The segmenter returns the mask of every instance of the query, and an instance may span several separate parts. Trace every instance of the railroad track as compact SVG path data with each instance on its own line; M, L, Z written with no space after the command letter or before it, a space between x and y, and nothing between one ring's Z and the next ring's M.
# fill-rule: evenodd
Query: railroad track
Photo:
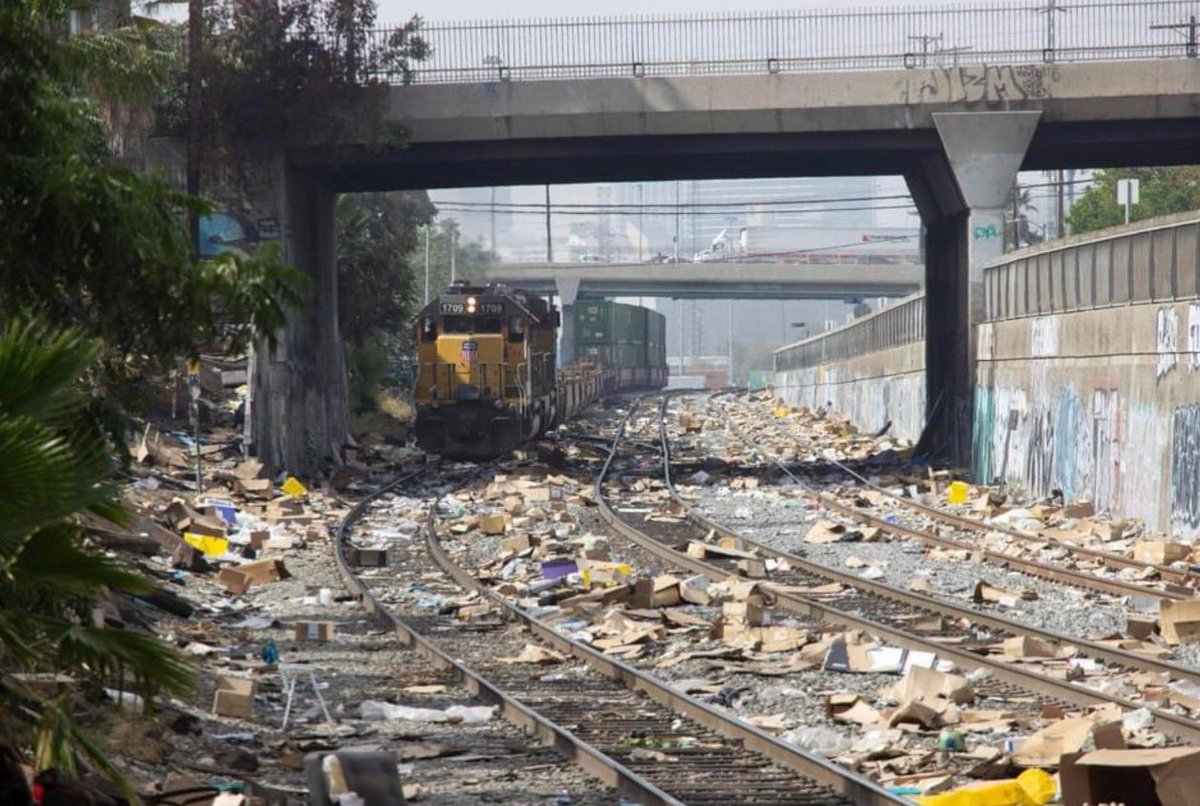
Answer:
M825 507L866 525L877 527L894 534L944 548L969 550L990 563L1010 567L1040 578L1108 594L1135 596L1156 599L1187 600L1195 597L1195 589L1200 580L1191 570L1141 561L1117 553L1084 546L1049 535L1035 534L945 511L899 495L874 483L851 467L835 459L823 456L822 461L851 477L865 488L881 494L905 509L943 524L959 532L980 536L999 532L1014 541L1029 545L1053 544L1082 560L1098 563L1112 570L1130 569L1140 574L1152 572L1171 587L1159 589L1063 567L986 548L977 543L886 521L841 500L832 494L813 491ZM795 480L800 481L791 469L760 449L761 454ZM749 444L753 441L739 429L731 426L731 430Z
M776 606L804 617L861 630L901 648L934 653L967 669L985 669L997 680L1054 701L1087 707L1114 703L1127 711L1147 707L1159 731L1188 743L1200 742L1200 724L1188 716L1149 706L1145 703L1108 694L963 649L950 642L962 630L944 630L930 634L918 633L908 627L916 619L935 616L969 620L976 637L992 642L1011 636L1032 635L1056 644L1074 646L1080 654L1114 665L1113 673L1136 670L1167 673L1170 679L1200 683L1200 672L1168 662L1031 627L816 564L798 556L774 549L695 513L676 492L670 474L671 460L666 415L669 396L664 396L657 415L664 481L671 497L682 508L693 540L705 542L709 535L731 539L743 550L754 549L762 557L783 561L789 570L776 573L762 585L773 597ZM652 522L636 526L619 515L605 488L625 430L624 424L614 443L614 451L595 482L602 517L618 532L657 557L686 570L718 581L738 572L726 561L693 558L677 548L683 535L680 528L667 528ZM811 588L834 582L853 592L853 596L824 597L787 590L792 587Z
M799 806L834 804L893 804L906 802L870 781L744 723L675 690L635 668L558 633L550 626L497 596L451 559L438 540L440 498L430 508L423 541L401 548L389 564L405 578L368 576L349 564L346 551L354 529L376 503L417 476L412 474L400 477L360 503L344 519L335 542L337 567L347 586L411 648L464 683L470 691L541 742L552 746L629 799L644 804L795 804ZM440 575L445 586L475 592L494 606L497 618L467 624L401 604L404 596L396 594L419 579L424 586ZM545 666L503 663L499 658L518 654L530 638L582 664L569 675L547 675ZM654 753L640 753L628 741L637 736L654 737L659 748L669 747L666 761Z

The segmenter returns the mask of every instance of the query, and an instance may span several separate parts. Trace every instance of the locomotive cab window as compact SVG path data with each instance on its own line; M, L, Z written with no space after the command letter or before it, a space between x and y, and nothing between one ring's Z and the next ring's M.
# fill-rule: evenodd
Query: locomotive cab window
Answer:
M435 321L431 318L423 318L421 327L422 339L425 342L431 342L436 341L437 335L437 330Z
M525 318L519 315L509 316L508 337L509 342L520 342L524 340L525 332Z
M502 329L502 319L495 317L482 317L477 319L469 316L445 316L443 320L444 332L452 334L468 334L472 333L487 334L500 333Z

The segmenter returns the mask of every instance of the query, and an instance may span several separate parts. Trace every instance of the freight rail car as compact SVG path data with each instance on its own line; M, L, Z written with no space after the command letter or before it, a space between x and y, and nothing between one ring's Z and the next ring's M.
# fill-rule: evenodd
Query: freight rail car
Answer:
M605 392L643 385L665 384L665 372L621 372L625 369L587 356L565 372L556 365L556 343L559 313L549 302L538 296L499 285L471 286L457 282L419 311L416 326L416 378L414 389L417 442L426 451L455 457L490 458L511 450L573 416Z
M604 300L579 300L575 306L575 329L577 358L609 370L605 390L635 388L661 388L667 383L665 317L658 312L642 307Z

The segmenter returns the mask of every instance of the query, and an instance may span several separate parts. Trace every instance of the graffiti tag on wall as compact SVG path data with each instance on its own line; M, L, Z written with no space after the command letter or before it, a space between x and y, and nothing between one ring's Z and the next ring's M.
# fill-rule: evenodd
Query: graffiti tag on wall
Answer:
M253 254L258 244L265 240L278 240L280 236L280 228L277 220L272 217L262 217L252 220L247 216L225 211L215 211L210 214L201 217L199 221L199 253L202 258L210 258L223 253L230 252L245 255Z
M1190 405L1175 408L1173 418L1171 476L1171 510L1173 522L1193 529L1200 526L1200 406Z
M1189 303L1188 310L1187 343L1189 372L1197 371L1200 367L1200 303Z
M1032 357L1052 357L1058 355L1059 349L1059 320L1055 317L1036 317L1031 320L1030 328L1031 353Z
M918 73L907 79L903 97L903 103L964 103L1017 101L1052 97L1052 87L1059 77L1058 68L1039 65L966 65L961 66L931 69Z
M1156 377L1161 380L1174 368L1178 361L1178 315L1173 307L1159 308L1157 313L1156 336L1156 349L1157 353L1156 370Z

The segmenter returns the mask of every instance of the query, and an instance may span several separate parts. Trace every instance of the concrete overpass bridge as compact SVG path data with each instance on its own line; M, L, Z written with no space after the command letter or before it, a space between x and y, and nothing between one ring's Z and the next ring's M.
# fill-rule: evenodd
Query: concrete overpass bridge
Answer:
M675 298L748 299L840 299L865 296L900 297L922 288L924 273L923 265L771 264L710 262L678 264L497 264L486 269L487 280L540 293L583 298L623 296L659 296Z
M1074 3L1055 27L1032 6L932 10L920 14L797 13L675 19L683 43L658 35L665 20L471 24L453 35L484 44L460 47L436 38L454 26L431 27L435 56L429 73L416 72L416 83L388 89L380 121L364 121L363 131L288 152L261 207L275 211L282 225L286 257L312 275L320 292L315 308L294 319L277 358L255 367L257 451L270 463L301 467L307 457L329 455L346 437L344 374L337 328L333 195L342 191L543 183L830 175L904 175L925 226L930 417L945 452L964 456L970 449L975 323L982 321L983 267L1002 253L1005 200L1018 170L1200 163L1200 64L1195 43L1164 27L1186 22L1187 4L1176 0ZM406 147L384 147L371 123L400 124L409 132ZM914 41L948 31L947 50L910 52Z

